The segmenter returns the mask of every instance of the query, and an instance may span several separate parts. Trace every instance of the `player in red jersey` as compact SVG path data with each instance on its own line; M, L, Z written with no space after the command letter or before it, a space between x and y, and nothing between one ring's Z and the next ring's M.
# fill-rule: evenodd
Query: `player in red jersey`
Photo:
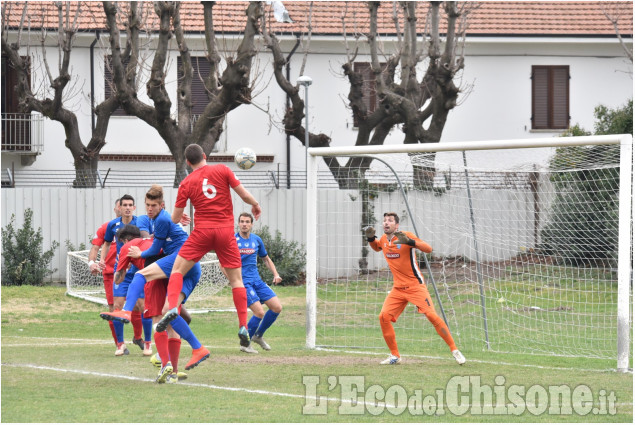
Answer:
M185 367L186 371L193 368L209 357L210 353L208 349L204 347L196 337L183 317L178 317L171 321L166 332L157 331L154 335L157 350L160 354L162 366L157 379L157 383L175 382L186 377L184 373L178 373L178 363L181 343L180 336L189 343L193 350L192 357ZM154 276L151 280L144 284L145 294L145 309L144 314L156 323L163 317L163 310L167 308L166 294L169 275L172 269L177 253L174 253L159 259L148 266L144 269ZM153 239L140 239L140 230L135 226L126 225L117 232L117 238L125 242L120 251L120 264L122 268L115 273L115 283L122 282L126 273L125 269L131 264L138 268L143 266L147 260L142 258L129 256L129 252L136 248L143 250L149 249L153 242ZM201 276L200 264L196 264L184 277L184 284L182 290L184 302L196 286ZM135 304L133 299L130 308Z
M225 270L232 289L233 299L238 315L240 344L244 347L248 347L250 342L247 327L247 297L241 274L241 258L233 231L234 225L233 207L230 188L234 190L245 203L252 205L252 213L257 221L262 211L257 201L249 191L245 189L229 168L223 164L207 165L206 156L199 145L191 144L184 149L187 163L193 170L180 184L174 209L172 215L172 221L177 224L180 220L189 199L194 207L194 229L178 253L171 274L167 292L169 308L164 317L156 326L156 330L160 332L166 329L168 324L178 316L178 307L183 299L182 288L184 275L207 253L213 249L216 253L220 264Z
M111 245L106 255L102 255L99 261L96 261L98 253L104 242L104 238L107 226L109 221L100 226L91 242L92 246L88 256L88 264L91 274L96 275L100 272L102 273L107 303L110 311L114 311L113 282L114 267L117 253L115 245ZM114 208L114 212L117 218L121 216L120 205L120 199L116 199ZM108 321L115 344L117 347L117 337L115 332L115 328L112 321Z
M399 216L393 212L384 213L383 226L384 233L379 240L375 235L375 229L371 227L364 229L370 247L377 252L382 250L393 276L393 287L385 300L379 316L380 324L385 341L391 352L388 358L380 363L386 365L392 365L401 363L394 329L391 323L396 321L410 301L418 307L418 312L423 313L435 328L438 334L442 337L449 347L455 360L461 365L465 363L465 358L457 348L446 324L437 314L416 259L415 248L426 253L432 252L432 247L412 233L399 231Z

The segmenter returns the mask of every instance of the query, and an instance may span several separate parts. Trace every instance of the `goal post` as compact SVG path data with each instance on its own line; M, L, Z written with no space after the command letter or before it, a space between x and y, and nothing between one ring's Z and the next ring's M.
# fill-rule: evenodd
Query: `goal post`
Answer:
M593 136L381 146L308 148L306 210L307 240L306 344L308 348L325 347L385 349L377 317L392 281L382 254L368 251L361 229L365 225L374 225L380 234L382 213L393 210L401 216L400 230L419 231L418 237L431 243L428 288L448 312L449 327L463 350L489 350L501 352L617 359L617 370L627 371L631 363L630 342L632 330L632 276L633 144L631 135ZM442 347L433 329L409 306L395 325L402 353L421 353L423 344L431 349ZM368 158L382 159L356 170L349 170L349 181L336 181L323 164L323 157L340 157L342 164L351 157ZM404 181L405 191L398 190L399 179ZM431 279L437 282L435 290L430 285Z
M199 313L215 311L235 311L230 294L223 294L223 288L229 288L229 282L220 269L219 262L214 253L209 253L201 259L201 277L195 289L187 300L187 309L192 313ZM88 250L67 252L66 277L67 295L107 306L102 274L92 275L89 270L88 263Z

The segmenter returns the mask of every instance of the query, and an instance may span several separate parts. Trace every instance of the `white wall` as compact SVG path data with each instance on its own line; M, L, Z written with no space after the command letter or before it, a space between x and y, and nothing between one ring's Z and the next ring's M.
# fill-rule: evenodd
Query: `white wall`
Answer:
M23 211L28 208L33 211L33 227L42 229L43 249L48 250L53 240L60 243L51 266L58 269L52 276L53 280L65 279L66 252L65 241L69 241L77 249L82 242L90 249L90 237L101 224L112 219L113 200L127 193L135 198L139 214L145 214L143 203L146 188L88 189L54 188L18 188L1 190L3 228L14 213L16 228L23 226ZM381 217L385 211L395 211L402 217L401 230L417 231L421 237L433 246L435 256L463 256L475 260L470 218L465 190L454 190L441 196L426 192L409 192L408 197L416 223L412 223L406 214L406 207L399 192L384 193L373 199L377 233L381 235ZM361 200L357 190L325 189L318 191L318 275L325 278L358 273L362 247L367 246L361 235ZM477 191L473 195L478 240L481 245L480 259L486 262L507 259L518 254L524 248L533 247L533 203L531 194L521 191L495 190ZM253 229L256 234L261 226L268 225L272 234L279 230L283 238L304 244L306 240L305 210L306 196L304 189L259 190L250 190L263 207L262 217ZM369 268L385 267L383 256L371 250L368 256ZM166 210L171 211L175 201L176 189L164 187ZM234 193L234 216L250 210Z
M569 65L571 73L570 98L571 124L578 123L590 131L593 127L593 108L600 104L612 107L622 106L633 95L632 64L626 60L617 40L613 38L570 39L566 38L473 38L468 39L465 68L460 85L465 91L460 95L459 106L450 112L442 141L457 141L511 139L557 135L552 132L531 132L531 115L530 78L531 66L536 64ZM285 98L272 77L270 54L266 51L257 55L254 70L258 78L253 105L243 105L228 114L226 131L220 143L229 154L244 146L252 147L258 155L275 155L273 164L258 163L257 170L277 169L279 162L283 171L287 168L285 136L279 123L284 113ZM332 138L332 146L352 145L357 136L347 104L348 82L342 75L343 44L335 38L314 37L305 71L315 81L309 89L309 125L311 132L323 132ZM103 153L128 153L169 154L167 147L155 130L136 118L112 117ZM93 38L92 34L79 34L77 44L85 46L73 49L71 69L74 76L81 76L74 84L74 93L67 105L77 113L84 144L89 141L91 120L88 100L90 92L89 45ZM72 169L72 157L65 147L62 127L59 123L45 120L45 151L30 168L38 170ZM489 153L474 154L473 160L488 166L501 164L512 169L519 156L512 151L503 157ZM100 168L153 170L171 168L173 164L110 162L103 162ZM296 171L305 170L304 146L292 137L290 169ZM95 48L96 101L103 99L103 49ZM176 90L176 52L172 52L166 81L168 93L174 94ZM296 81L303 54L297 51L291 61L291 81ZM2 169L9 167L13 161L17 170L23 167L16 155L2 154ZM401 144L402 134L396 128L388 137L386 144ZM52 69L56 70L57 50L49 47L47 55ZM294 40L287 38L282 40L285 54L292 48ZM525 162L542 162L545 158L523 158ZM368 60L363 47L357 61ZM191 50L201 49L200 42L193 40ZM140 92L141 99L147 99L143 83ZM272 124L263 109L268 109L273 118ZM43 69L35 69L35 74L41 77ZM102 38L98 46L104 46L106 38ZM304 98L304 88L299 91Z

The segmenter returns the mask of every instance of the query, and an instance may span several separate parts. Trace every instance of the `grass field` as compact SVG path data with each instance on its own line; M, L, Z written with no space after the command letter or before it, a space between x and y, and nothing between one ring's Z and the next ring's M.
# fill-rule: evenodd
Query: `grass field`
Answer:
M446 350L422 348L420 356L404 356L404 364L397 366L378 366L388 353L387 349L366 352L305 350L304 287L276 288L284 308L279 320L265 335L274 350L253 356L238 352L236 313L214 313L194 316L192 327L202 341L212 352L212 357L190 372L187 380L173 385L159 385L153 382L157 372L136 346L129 346L131 355L116 359L108 325L97 316L104 307L65 296L65 289L57 287L2 287L2 422L402 422L633 422L633 375L607 371L607 361L589 358L561 358L465 352L469 362L460 368ZM182 368L190 356L190 348L183 342L180 364ZM351 388L360 388L358 403L350 405ZM126 325L126 340L130 341L132 329ZM329 398L318 402L314 396Z

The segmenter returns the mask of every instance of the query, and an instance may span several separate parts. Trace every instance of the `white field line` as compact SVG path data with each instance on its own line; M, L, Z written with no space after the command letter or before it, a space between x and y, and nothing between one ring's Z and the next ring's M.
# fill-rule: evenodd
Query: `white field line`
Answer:
M594 372L616 372L616 369L588 369L572 368L552 366L544 366L532 364L526 364L510 363L493 360L492 361L471 359L468 356L467 363L479 363L496 365L500 365L529 368L553 370L575 371ZM335 352L351 354L358 354L386 356L386 353L347 350L341 349L332 349L316 347L315 349L318 351ZM439 360L444 360L451 359L450 355L445 357L437 356L415 355L408 355L404 358L423 358ZM633 374L633 370L629 369L629 373Z
M10 339L32 339L41 341L45 341L49 340L51 342L38 342L36 346L84 345L102 345L115 344L112 340L83 339L73 338L64 338L60 341L59 337L38 337L14 335L3 337L3 341ZM616 372L616 369L589 369L571 368L552 366L544 366L533 364L522 364L503 362L492 360L477 360L468 358L468 363L477 363L539 369L590 372ZM362 355L385 356L385 353L366 351L322 348L316 347L315 351L336 352L341 353ZM409 357L416 358L423 358L439 360L447 360L452 358L448 355L448 357L419 355L407 355L405 359ZM6 343L2 342L2 347L10 347L33 346L33 343ZM208 348L213 349L225 349L234 347L233 345L229 346L218 346L204 345ZM628 373L633 373L632 369Z
M353 404L362 403L360 399L354 400L334 397L316 396L309 396L301 394L296 394L236 387L228 387L209 384L181 382L177 385L182 385L224 391L237 392L298 399L313 400L319 403L324 401L342 404ZM2 363L1 366L6 367L25 368L65 373L73 373L98 377L124 379L134 381L154 383L155 379L144 378L125 375L112 374L81 370L57 368L53 367L30 364L12 364ZM397 406L379 401L365 402L362 404L374 407L381 406L388 408L397 408ZM632 406L634 402L620 402L614 404L617 406ZM487 407L496 407L495 404L478 405L482 408ZM458 405L445 405L446 408L461 407Z
M272 391L252 389L236 387L230 387L208 384L184 382L179 382L178 385L183 385L193 387L206 388L216 390L235 392L243 392L253 394L291 398L320 401L325 400L329 402L348 403L352 403L352 401L333 397L317 396L313 397L300 394L285 393ZM98 377L124 379L134 381L154 383L155 379L144 378L125 375L112 374L81 370L57 368L53 367L30 364L14 364L2 363L1 366L6 367L25 368L64 373L73 373ZM369 405L376 406L381 405L390 408L394 408L395 406L381 402L374 402L372 403L363 403Z

